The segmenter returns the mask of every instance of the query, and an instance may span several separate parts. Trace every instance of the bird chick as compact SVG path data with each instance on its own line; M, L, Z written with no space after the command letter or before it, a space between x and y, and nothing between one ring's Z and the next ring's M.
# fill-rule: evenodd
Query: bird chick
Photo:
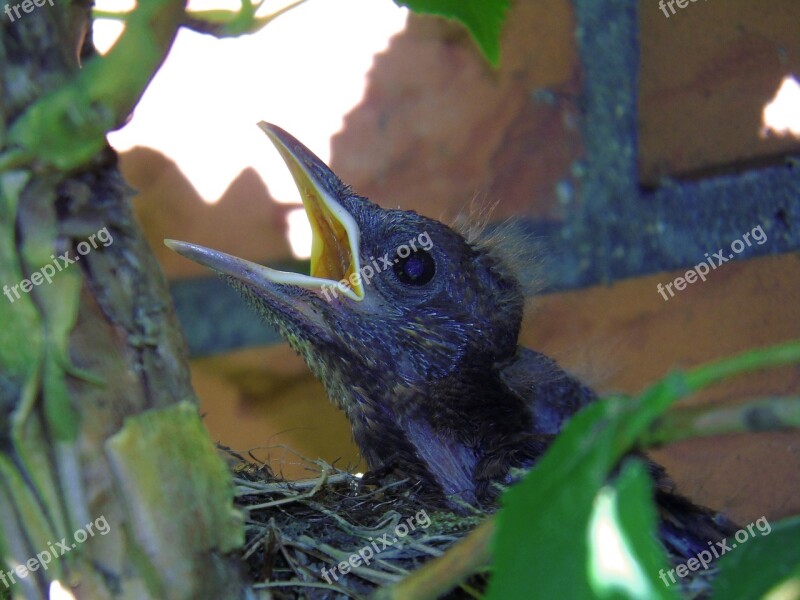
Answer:
M314 374L322 381L331 400L344 411L351 425L354 439L371 469L388 466L419 484L422 490L451 504L495 505L498 484L510 484L516 468L533 466L571 415L596 398L595 393L544 355L518 345L525 296L513 268L492 245L472 242L442 223L411 211L387 210L354 193L326 165L296 139L275 125L259 124L283 156L300 191L313 233L310 275L282 272L188 242L164 241L179 254L221 273L305 360ZM665 504L690 512L694 509L706 536L716 531L713 514L666 495ZM667 481L656 465L651 468L658 483ZM697 546L679 538L685 553ZM678 526L678 538L687 534Z

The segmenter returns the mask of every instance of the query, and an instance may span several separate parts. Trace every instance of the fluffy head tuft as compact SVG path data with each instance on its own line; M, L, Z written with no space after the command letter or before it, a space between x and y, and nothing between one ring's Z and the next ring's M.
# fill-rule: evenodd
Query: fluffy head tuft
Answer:
M526 297L538 294L547 284L545 273L546 269L544 244L525 228L525 224L517 220L508 219L499 223L490 223L490 217L498 205L498 201L482 204L473 199L466 211L455 217L452 226L470 245L489 254L506 277L514 278L519 284L521 290Z

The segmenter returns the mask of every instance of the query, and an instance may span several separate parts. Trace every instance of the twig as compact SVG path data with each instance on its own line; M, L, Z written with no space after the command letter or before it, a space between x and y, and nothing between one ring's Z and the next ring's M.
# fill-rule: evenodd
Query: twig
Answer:
M362 597L344 588L330 584L319 582L287 581L278 581L274 582L267 582L254 584L253 589L304 587L331 590L348 596L355 599L360 600Z
M385 515L382 521L372 528L365 528L357 527L349 522L334 511L317 502L306 502L306 505L335 520L340 526L342 530L351 535L366 538L382 532L388 529L393 529L399 521L401 517L397 512L391 511Z
M244 552L243 556L243 560L247 560L258 548L259 544L269 535L269 529L265 529L261 532L251 541L248 548Z
M313 497L322 487L326 483L328 472L327 465L323 467L321 474L313 488L309 491L305 493L287 497L260 504L252 505L247 507L247 510L251 511L259 509L268 508Z
M319 483L319 478L307 479L295 481L285 481L268 483L257 481L253 481L238 477L234 477L234 482L238 487L236 491L237 497L248 495L269 494L296 491L315 487ZM327 483L333 485L345 483L355 477L349 473L342 472L327 476Z
M357 575L363 579L377 585L385 585L396 583L401 576L409 572L394 565L390 565L384 564L383 566L402 571L400 574L393 574L364 566L350 567L349 572ZM323 552L336 562L331 563L334 566L340 562L348 562L349 557L354 553L340 550L322 542L310 540L307 536L302 536L298 541L311 546ZM373 562L380 565L383 562L378 559ZM290 543L296 545L296 541Z

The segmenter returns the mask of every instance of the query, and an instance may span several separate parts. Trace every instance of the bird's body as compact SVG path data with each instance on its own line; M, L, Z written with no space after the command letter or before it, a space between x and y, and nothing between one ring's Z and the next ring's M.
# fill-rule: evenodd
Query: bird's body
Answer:
M511 483L517 468L533 466L572 414L596 398L594 392L545 356L517 344L525 296L515 268L498 247L481 238L469 239L444 224L408 211L386 210L353 193L319 159L286 132L272 125L261 125L285 158L301 191L314 233L310 276L276 271L208 249L181 242L168 242L176 251L223 274L304 359L351 423L354 438L370 468L391 467L417 483L423 492L457 508L465 503L490 507L496 503L499 486ZM662 515L661 536L674 555L689 558L701 547L729 533L732 523L673 494L662 468L650 463ZM427 240L412 249L408 240Z

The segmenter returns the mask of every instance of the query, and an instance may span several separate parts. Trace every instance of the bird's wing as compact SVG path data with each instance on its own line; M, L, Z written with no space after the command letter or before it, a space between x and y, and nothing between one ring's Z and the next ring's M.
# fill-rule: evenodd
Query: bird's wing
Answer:
M595 392L559 367L556 362L544 355L520 346L512 360L499 366L500 377L509 392L522 399L532 414L534 426L533 432L539 434L557 434L567 420L581 408L596 398Z

